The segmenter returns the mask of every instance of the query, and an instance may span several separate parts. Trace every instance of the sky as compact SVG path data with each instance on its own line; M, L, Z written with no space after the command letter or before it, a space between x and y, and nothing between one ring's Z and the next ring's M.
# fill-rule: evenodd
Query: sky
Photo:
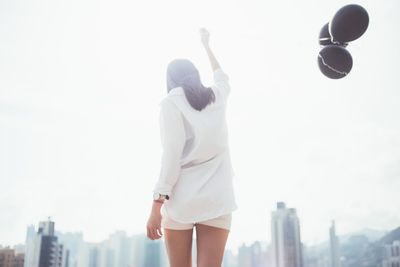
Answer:
M300 220L302 241L308 245L327 240L331 220L335 220L338 234L346 234L366 228L389 230L400 226L400 105L399 45L400 3L396 0L370 1L354 1L369 11L370 23L367 32L359 39L349 44L348 49L353 57L353 69L347 77L332 81L321 74L317 65L319 31L340 7L350 3L346 1L290 1L242 0L204 1L52 0L0 0L0 245L11 245L24 242L27 226L51 217L56 223L57 230L67 232L82 231L86 241L100 241L116 230L126 230L128 234L144 233L152 201L152 190L158 178L161 159L161 148L158 123L159 103L166 94L166 66L173 58L188 58L196 64L206 85L212 85L211 69L199 40L198 29L205 26L211 32L211 45L222 67L229 76L232 88L227 117L233 167L235 171L234 184L239 209L233 213L232 227L227 247L232 248L258 240L270 241L270 216L278 201L285 201L287 206L296 208Z

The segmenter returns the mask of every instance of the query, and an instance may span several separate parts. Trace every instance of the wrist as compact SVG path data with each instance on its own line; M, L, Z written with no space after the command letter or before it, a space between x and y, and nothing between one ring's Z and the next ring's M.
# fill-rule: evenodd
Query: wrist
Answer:
M166 199L168 200L169 199L169 195L167 194L161 194L157 192L154 192L153 195L153 200L156 201L164 201Z
M159 211L161 208L163 204L163 201L159 200L153 200L152 207L153 210Z
M152 212L153 214L157 214L161 213L161 208L163 204L163 203L158 202L154 201L153 200L152 208Z
M164 202L164 200L159 199L157 200L153 200L153 205L162 205Z

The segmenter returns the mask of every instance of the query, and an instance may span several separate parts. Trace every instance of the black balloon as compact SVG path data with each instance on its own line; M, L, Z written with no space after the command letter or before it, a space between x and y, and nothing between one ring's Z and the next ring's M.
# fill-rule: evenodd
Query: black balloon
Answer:
M350 4L352 5L347 5L338 10L330 23L329 31L334 40L342 44L352 41L357 39L364 34L368 27L369 21L369 16L367 12L364 8L360 6L355 4Z
M320 52L318 56L318 61L319 67L322 73L326 76L332 79L339 79L344 77L351 71L353 63L351 54L347 51L344 47L335 45L326 45Z
M326 23L322 28L319 34L319 41L320 45L326 46L327 45L331 45L333 44L331 40L332 39L330 34L329 31L329 23Z

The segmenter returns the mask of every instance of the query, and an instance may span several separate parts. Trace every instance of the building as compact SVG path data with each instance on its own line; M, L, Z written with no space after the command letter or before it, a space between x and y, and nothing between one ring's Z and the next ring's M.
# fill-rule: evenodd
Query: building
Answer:
M225 250L222 265L222 267L234 267L238 266L237 264L237 260L235 256L231 250L230 249L226 249L228 250ZM194 263L193 266L196 266Z
M266 263L266 254L264 250L262 248L260 241L255 241L251 246L251 266L254 267L264 267Z
M36 233L34 225L29 225L26 232L25 249L25 258L24 267L28 267L32 266L33 262L33 255L35 247L34 245L36 237Z
M77 253L77 267L144 267L148 266L155 267L163 267L168 266L165 248L162 240L153 241L148 239L146 235L141 234L129 236L123 231L116 231L107 239L97 243L82 242Z
M247 244L244 243L239 247L238 252L238 266L243 267L252 267L252 260L251 255L252 257L251 248L251 247L245 245Z
M68 259L68 267L78 267L78 254L80 249L83 245L84 241L83 240L83 233L79 232L71 233L72 232L64 233L63 233L56 231L56 235L58 238L58 242L62 244L64 249L63 254L69 256L65 258Z
M24 254L16 254L14 257L14 263L13 267L23 267L24 265Z
M133 257L131 262L131 266L144 266L145 264L145 254L147 239L146 235L142 234L138 234L131 237L132 243L132 251Z
M333 220L332 222L332 226L331 226L329 231L330 237L330 257L331 267L340 267L340 257L339 242L338 238L336 234L335 226L335 222Z
M272 238L271 242L272 252L272 267L303 267L302 245L300 235L300 226L299 219L296 212L296 209L292 208L286 208L285 202L277 202L277 210L272 212L271 221L271 234Z
M24 254L19 253L15 253L15 251L14 249L6 248L1 248L0 251L0 267L23 267L24 265Z
M115 265L116 253L117 252L109 247L108 239L99 243L84 243L80 248L78 256L78 267L120 267Z
M255 241L252 245L248 246L244 243L239 247L238 251L237 262L237 266L240 267L262 267L267 266L267 249L262 245L260 241Z
M37 232L32 236L31 233L32 228L28 228L26 248L27 254L24 267L68 267L68 260L66 254L63 250L63 245L60 244L57 237L54 233L54 229L55 223L49 220L44 222L40 222Z
M128 267L131 255L131 249L132 245L129 239L124 231L116 231L116 232L110 235L106 245L108 250L111 254L111 257L109 257L110 263L106 266L121 267Z
M165 246L162 240L151 240L147 239L145 243L144 260L144 267L151 267L155 266L159 267L163 267L167 266Z
M97 245L98 244L85 243L79 246L79 249L77 255L77 267L98 267L99 265L99 249Z
M382 267L400 267L400 240L395 240L397 241L393 241L393 243L388 245L384 245L384 247Z

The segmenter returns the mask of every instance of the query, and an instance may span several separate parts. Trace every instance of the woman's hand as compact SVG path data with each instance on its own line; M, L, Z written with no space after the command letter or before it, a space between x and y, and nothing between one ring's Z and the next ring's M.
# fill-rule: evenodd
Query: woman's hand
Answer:
M211 66L213 70L214 71L220 68L220 66L216 58L209 45L210 33L205 28L201 28L200 31L201 41L207 53L208 57L210 61Z
M201 28L200 31L201 41L203 45L207 47L208 46L209 46L210 33L209 33L207 29L203 28Z
M162 203L154 202L153 203L153 204L150 216L147 223L147 235L151 240L155 240L161 238L163 234L161 228L161 219L162 217L160 209L161 209Z

